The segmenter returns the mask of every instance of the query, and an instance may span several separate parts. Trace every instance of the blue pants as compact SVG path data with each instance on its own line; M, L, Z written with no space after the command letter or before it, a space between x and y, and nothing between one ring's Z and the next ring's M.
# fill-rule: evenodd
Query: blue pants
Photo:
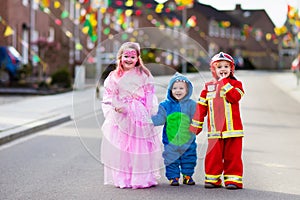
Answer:
M194 169L196 165L197 159L197 153L196 151L197 145L194 138L190 143L179 146L174 145L170 143L164 146L163 159L164 157L164 163L166 167L166 174L165 174L168 180L172 179L173 178L180 178L180 173L184 175L192 176L194 173Z

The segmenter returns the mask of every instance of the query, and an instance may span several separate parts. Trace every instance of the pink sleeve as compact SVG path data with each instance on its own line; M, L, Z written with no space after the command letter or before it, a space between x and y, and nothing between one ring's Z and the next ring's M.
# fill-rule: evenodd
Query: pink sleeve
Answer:
M112 78L112 73L105 79L104 83L104 87L102 103L102 108L104 116L104 117L108 116L108 114L112 111L114 111L114 107L112 101L113 103L113 98L115 98L117 90L116 92L116 90L115 83Z

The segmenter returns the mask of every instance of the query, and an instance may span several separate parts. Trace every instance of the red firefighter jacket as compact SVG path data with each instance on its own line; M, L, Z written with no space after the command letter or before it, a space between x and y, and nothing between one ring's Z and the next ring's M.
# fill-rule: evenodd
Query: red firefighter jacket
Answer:
M204 89L203 89L197 102L197 106L196 111L194 115L190 129L193 133L198 134L202 131L202 126L204 122L204 119L207 115L208 138L222 138L239 137L243 137L243 127L240 114L239 102L244 93L243 87L241 82L237 80L231 78L227 78L220 81L213 81L206 83Z

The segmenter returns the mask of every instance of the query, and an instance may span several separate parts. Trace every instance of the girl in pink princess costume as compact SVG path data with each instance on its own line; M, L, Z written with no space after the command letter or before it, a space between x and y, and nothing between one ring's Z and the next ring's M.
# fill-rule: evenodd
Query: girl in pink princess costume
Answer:
M160 169L162 165L160 134L160 129L154 127L151 121L151 115L155 113L158 103L157 97L155 96L153 76L143 63L140 54L140 47L138 43L126 42L120 48L117 55L117 66L115 70L110 73L104 82L104 89L102 105L105 120L102 126L103 135L101 149L101 160L104 165L104 184L109 184L121 188L130 188L134 189L141 188L146 188L157 185L160 177Z

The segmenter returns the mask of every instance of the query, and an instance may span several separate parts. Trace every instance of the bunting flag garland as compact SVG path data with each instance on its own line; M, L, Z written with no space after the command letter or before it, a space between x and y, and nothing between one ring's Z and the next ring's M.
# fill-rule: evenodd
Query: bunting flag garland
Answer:
M83 48L83 47L80 43L76 43L75 45L75 49L78 50L82 50Z
M288 11L287 15L289 19L297 19L298 17L298 10L294 7L290 5L288 5Z
M105 25L109 25L110 23L110 14L106 14L104 18L104 20L103 20Z
M109 29L108 27L104 29L103 32L106 36L107 35L110 33L110 27Z
M129 9L125 10L125 15L128 17L132 15L133 14L133 10Z
M174 27L180 27L181 25L181 24L180 20L175 17L174 18L173 16L172 21L174 25Z
M190 28L195 28L192 30L199 32L200 35L205 33L196 25L202 23L195 15L191 16L184 22L176 17L180 10L193 6L194 2L193 0L175 0L176 4L162 4L144 3L140 0L116 0L113 7L109 7L104 9L100 8L103 15L103 22L101 30L101 33L104 34L104 38L110 39L114 33L125 30L121 37L122 41L132 41L135 39L139 41L139 35L135 36L130 35L130 33L126 33L126 29L134 27L133 23L132 16L139 16L144 15L142 19L148 19L151 23L157 27L181 28L183 26ZM41 7L52 9L60 9L61 12L55 12L51 13L52 17L55 13L59 14L53 20L71 40L73 40L75 45L75 49L79 51L83 51L87 48L92 48L82 44L73 38L73 30L68 31L62 22L66 17L70 21L75 23L74 19L70 16L69 9L65 9L58 0L38 0ZM98 10L92 9L88 5L80 7L80 16L76 19L83 34L87 35L88 39L93 43L97 42L98 37L97 32L97 26L98 22L97 13ZM246 37L247 39L250 35L259 38L263 38L274 43L276 39L278 41L277 37L288 33L288 30L286 26L275 28L274 33L264 33L259 30L254 28L249 25L244 25L242 29L241 35ZM288 16L289 22L299 29L300 25L300 21L298 15L298 10L290 6L288 12ZM226 20L217 22L217 23L221 29L230 27L231 25L230 21L224 21ZM4 36L6 37L14 34L14 30L10 26L6 26ZM282 43L283 46L291 46L291 37L286 36ZM70 0L73 2L77 2L82 4L91 2L91 0ZM40 57L33 55L33 60L36 62L42 62ZM153 15L151 19L145 16L149 15L154 11L159 15ZM93 63L96 62L93 57L89 57L89 62ZM161 13L163 13L161 18L157 18ZM109 6L111 5L111 1L107 1ZM53 2L53 7L48 4ZM162 16L166 13L169 17ZM145 37L141 40L148 40ZM1 16L0 18L0 25L1 23ZM171 60L173 58L167 58Z
M48 8L50 5L50 0L40 0L40 6L43 8Z
M181 25L181 24L180 20L175 17L171 18L173 19L166 18L168 17L163 17L164 22L167 26L171 28L176 27L180 27ZM155 22L152 24L156 24L159 23L155 20L151 19L152 22Z
M169 17L164 17L163 19L165 23L167 26L172 28L173 26L174 28L174 24L173 21L168 18Z
M192 16L187 20L186 27L195 27L197 23L196 18L196 16L192 15L194 16Z
M128 7L132 7L133 5L133 0L128 0L125 2L125 6Z
M14 30L9 26L7 26L4 33L4 37L7 37L14 34Z
M135 15L138 16L142 15L142 11L140 10L136 10Z
M199 29L196 15L190 16L186 22L183 22L172 13L174 12L194 6L194 0L175 0L175 3L156 4L152 3L145 3L140 0L123 0L125 1L117 0L112 2L111 0L98 0L106 3L105 4L109 7L100 10L103 15L103 25L101 33L107 36L107 38L111 37L114 32L119 32L135 26L133 24L132 16L148 15L149 13L154 11L159 14L162 13L168 13L168 17L163 17L159 19L152 16L151 20L147 18L151 23L157 27L162 27L179 28L185 25L188 28L192 28L200 33ZM92 42L97 42L97 19L97 11L89 6L92 0L70 0L73 2L79 4L80 15L78 20L76 19L80 26L81 32L89 37ZM40 7L44 7L43 11L45 12L45 8L52 9L60 9L61 12L46 13L53 16L55 24L59 26L69 38L73 37L72 31L66 29L62 23L63 19L67 18L72 22L76 23L68 11L59 0L34 0L39 2ZM293 24L299 32L300 26L300 20L298 14L298 10L288 4L288 12L287 14L291 24ZM241 34L247 38L250 34L258 37L259 38L263 38L263 33L248 25L244 25ZM288 31L286 26L274 29L274 33L265 33L265 38L276 39L276 36L280 36L286 34ZM6 25L4 35L6 37L14 34L14 30L9 26ZM231 26L230 21L224 21L217 22L220 28L227 28ZM75 48L80 51L83 47L80 43L76 43ZM123 40L130 40L128 34L121 35ZM54 13L59 13L58 16L54 16ZM1 17L0 19L0 25L1 23Z
M295 47L295 43L293 37L291 33L286 34L283 38L282 43L283 47L288 48L293 48Z
M155 12L158 13L162 13L162 11L164 7L164 5L162 4L157 4L156 9L155 7Z
M61 5L59 1L55 1L54 4L54 8L56 9L60 8Z
M56 25L61 26L62 25L62 21L59 19L55 19L55 24L58 24Z
M83 27L84 25L83 32L84 32L88 34L90 36L94 35L93 34L93 28L91 23L90 20L87 20L85 21Z
M40 57L39 56L35 54L34 56L33 54L32 60L33 58L33 62L37 63L41 61Z
M135 5L139 8L143 6L143 3L140 1L136 1Z
M118 25L124 24L125 20L125 14L124 14L122 9L116 9L115 14L117 21L116 21Z
M226 28L230 27L231 24L230 21L222 21L220 22L219 23L219 27Z
M82 29L82 31L84 34L88 34L90 27L88 26L84 26Z
M194 1L195 0L175 0L176 4L179 6L186 7L190 7L188 8L193 7Z
M61 14L61 18L63 19L68 18L69 14L68 11L64 10Z
M265 36L266 40L269 41L272 39L272 34L271 33L267 33Z
M275 27L274 30L275 34L278 36L282 35L286 33L288 32L286 31L288 31L286 26L281 26L283 27Z

